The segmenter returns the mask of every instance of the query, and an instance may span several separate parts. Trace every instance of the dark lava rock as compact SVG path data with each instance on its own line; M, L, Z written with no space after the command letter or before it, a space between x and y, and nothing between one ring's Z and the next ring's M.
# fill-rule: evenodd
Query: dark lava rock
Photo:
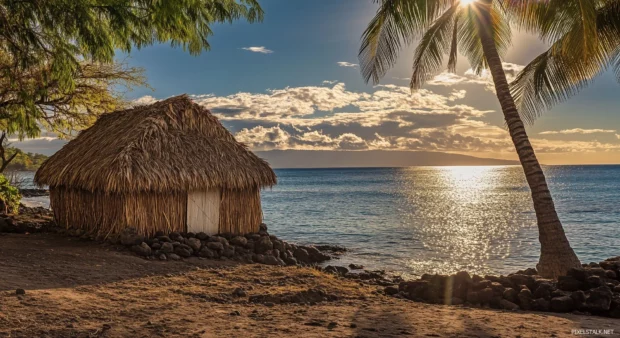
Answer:
M554 289L553 285L549 283L540 283L538 287L536 289L533 294L533 298L538 299L536 298L541 298L550 299L551 297L551 293Z
M483 304L487 304L491 303L492 299L493 299L494 295L493 289L489 288L487 288L480 290L478 293L479 302Z
M166 255L169 260L178 261L182 259L180 256L174 253L170 253L166 254Z
M550 307L550 301L544 298L537 298L539 299L534 299L532 303L533 308L538 311L549 311Z
M267 251L273 249L273 244L268 236L264 236L259 239L259 240L255 242L255 252L258 254L263 254Z
M519 306L516 304L508 300L504 299L502 299L499 304L501 308L507 310L514 311L519 309Z
M265 264L265 257L267 256L260 254L254 254L252 257L253 262L259 263L261 264Z
M19 288L15 290L15 294L18 295L25 295L26 293L27 292L23 289Z
M585 282L586 278L590 276L590 274L587 269L581 268L571 268L567 273L567 275L573 277L577 280L583 282Z
M263 264L270 265L284 265L284 263L279 259L273 256L269 255L266 255L262 257L264 257Z
M157 237L160 242L172 242L172 240L167 236L159 236Z
M587 297L585 305L591 311L596 312L609 311L611 303L613 294L609 288L605 286L602 286L597 288L590 290L590 295Z
M277 251L281 252L285 251L285 247L283 242L279 240L275 239L276 240L272 239L273 246L274 250L279 250Z
M160 252L168 254L168 253L172 253L174 251L174 247L172 243L168 242L165 242L161 244Z
M235 256L235 247L231 246L227 246L222 252L221 256L229 258L231 258Z
M351 270L360 270L364 269L364 266L360 264L356 264L352 263L348 265Z
M166 254L162 253L160 253L158 257L160 259L158 260L166 261L167 259Z
M230 241L230 244L233 245L238 246L245 247L248 241L245 237L241 236L235 236L237 237L233 237Z
M207 234L203 232L198 232L200 233L197 233L195 237L200 240L203 241L208 239L209 238L209 234L208 236Z
M312 262L316 262L319 263L330 259L331 257L323 253L316 248L311 246L305 248L307 252L310 256Z
M143 242L139 245L136 245L132 246L132 251L138 255L141 256L145 257L150 256L152 252L151 247L149 247L147 243Z
M201 248L202 244L200 240L196 238L188 238L186 242L189 247L191 247L194 252L199 252Z
M232 294L237 297L246 297L247 295L246 291L242 288L236 288L233 292Z
M143 242L144 242L144 236L140 235L138 235L136 229L132 227L128 227L130 228L126 228L121 232L120 237L120 241L122 245L128 246L139 245Z
M267 225L265 223L261 223L259 226L259 231L265 231L265 233L268 229Z
M219 256L216 252L212 250L207 247L203 247L198 254L200 257L207 258L211 259L216 258Z
M519 302L520 306L523 310L532 310L533 306L532 302L533 302L532 294L530 290L526 288L522 288L524 289L521 289L518 295Z
M557 285L558 289L565 291L575 291L580 290L583 286L583 282L582 282L578 280L573 276L559 276Z
M550 303L550 307L552 311L559 312L569 312L573 310L575 308L573 299L571 297L567 296L564 296L560 297L552 298Z
M207 242L206 245L209 249L217 251L223 251L224 249L224 245L218 241L216 242Z
M518 296L519 292L512 288L506 288L503 293L503 298L513 303L518 303L519 301Z
M180 256L181 257L187 258L192 256L192 250L189 246L182 244L181 244L174 249L174 253Z
M293 253L294 257L301 263L310 264L312 261L309 254L308 253L305 249L301 248L297 248Z
M513 274L514 275L509 275L508 277L512 283L514 288L519 288L521 284L526 286L531 290L535 290L536 282L536 281L533 277L529 275Z
M467 294L466 299L469 303L473 304L477 304L480 303L479 293L476 291L469 291Z
M596 288L602 286L606 285L605 284L602 279L598 276L590 276L586 278L585 284L586 284L588 289Z
M577 307L579 307L585 303L586 299L587 298L585 293L583 291L579 290L574 292L570 295L574 302Z
M159 243L153 243L151 246L152 250L157 250L161 249L161 244Z
M298 264L297 260L293 257L287 257L283 259L286 265L296 265Z
M171 232L169 235L170 239L173 241L175 241L182 242L184 238L183 237L179 232Z
M396 287L392 286L388 286L384 289L384 293L387 295L394 295L398 293L399 293L399 289Z

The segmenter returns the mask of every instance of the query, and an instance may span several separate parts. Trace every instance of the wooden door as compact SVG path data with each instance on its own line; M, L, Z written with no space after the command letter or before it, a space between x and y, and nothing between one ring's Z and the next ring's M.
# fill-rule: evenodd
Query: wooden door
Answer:
M219 219L220 197L220 192L218 188L213 190L205 191L192 191L188 193L187 212L187 231L196 233L200 232L204 232L209 235L214 235L219 233Z

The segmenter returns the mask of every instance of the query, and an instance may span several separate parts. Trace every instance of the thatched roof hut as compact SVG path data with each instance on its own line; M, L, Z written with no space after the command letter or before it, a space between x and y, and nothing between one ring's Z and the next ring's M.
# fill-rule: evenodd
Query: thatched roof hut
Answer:
M50 201L57 222L64 226L81 228L93 233L107 235L120 232L126 227L135 227L140 234L151 235L158 231L186 231L214 233L241 233L256 232L262 220L260 200L260 188L276 184L276 175L267 163L248 150L246 146L236 141L231 133L206 109L194 103L185 94L149 105L105 114L91 127L85 130L46 161L36 173L35 183L50 187Z

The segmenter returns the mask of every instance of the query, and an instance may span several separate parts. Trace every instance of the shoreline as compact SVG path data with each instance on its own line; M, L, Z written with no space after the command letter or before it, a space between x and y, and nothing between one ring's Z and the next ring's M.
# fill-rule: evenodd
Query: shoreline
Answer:
M55 234L38 233L29 235L2 234L0 270L5 271L0 277L0 336L23 337L100 336L111 337L144 336L187 337L222 336L265 336L286 337L300 334L306 337L379 336L494 337L508 334L530 337L551 336L572 337L572 330L619 330L620 320L600 317L565 314L498 310L420 303L384 295L376 286L330 274L311 267L282 267L194 258L178 262L149 261L128 253L110 249L103 245ZM16 288L24 289L24 295L16 295Z
M431 304L462 305L469 307L561 313L571 312L575 314L620 318L620 256L596 263L583 264L583 268L574 268L556 281L542 278L535 269L530 268L506 275L470 275L466 270L451 275L425 274L415 279L404 279L400 276L380 271L364 270L364 266L352 264L348 267L339 266L338 257L348 250L337 246L304 246L287 243L268 233L266 225L262 225L258 233L243 236L223 235L209 236L203 233L159 233L149 238L136 234L130 227L118 236L102 239L88 234L79 229L61 229L56 227L49 210L42 208L22 208L20 215L0 221L0 233L7 232L48 236L80 241L85 246L100 247L123 254L129 253L146 261L177 261L171 264L192 264L197 260L209 261L209 264L229 263L238 264L256 263L260 265L314 269L340 278L376 288L375 292L393 298ZM92 258L88 256L83 258L87 263Z

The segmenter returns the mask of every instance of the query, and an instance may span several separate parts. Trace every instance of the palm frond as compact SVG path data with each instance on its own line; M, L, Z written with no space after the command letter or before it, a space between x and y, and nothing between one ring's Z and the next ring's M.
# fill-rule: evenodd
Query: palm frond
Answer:
M480 21L479 10L476 6L472 5L461 11L460 19L463 23L459 29L459 42L460 52L467 57L475 73L480 74L487 66L479 36L479 26L478 19ZM511 32L508 19L506 18L506 14L500 3L495 2L491 8L491 27L487 27L492 31L498 53L503 57L511 43Z
M513 23L518 27L537 34L545 41L551 43L562 39L564 43L556 45L557 52L568 51L585 55L595 52L597 43L596 22L597 10L610 2L610 0L550 0L542 1L520 0L501 0L502 5L509 13Z
M415 52L413 66L413 72L410 84L411 90L417 90L429 79L437 73L443 62L443 57L448 51L452 35L451 33L460 9L459 4L454 4L437 19L433 23L423 36Z
M614 0L598 10L596 22L597 36L597 43L592 51L586 55L569 51L564 51L562 46L568 43L564 40L574 39L574 35L568 34L554 43L548 50L537 57L519 73L517 77L511 84L511 89L522 118L528 123L532 123L545 111L575 95L588 85L611 65L615 69L620 81L620 19L620 1Z
M362 41L358 57L360 61L362 75L367 83L371 80L376 84L395 63L399 52L403 44L411 43L423 30L449 6L453 4L458 0L376 0L380 5L376 15L371 21L362 36Z

